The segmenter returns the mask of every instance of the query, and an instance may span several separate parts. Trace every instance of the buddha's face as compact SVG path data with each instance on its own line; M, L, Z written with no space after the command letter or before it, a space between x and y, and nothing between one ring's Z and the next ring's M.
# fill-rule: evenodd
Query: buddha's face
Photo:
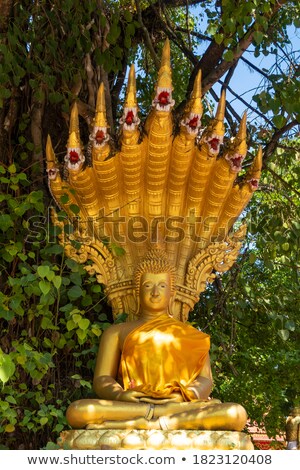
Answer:
M160 273L156 274L152 273L144 273L141 278L140 295L140 304L142 311L166 313L167 311L171 295L171 279L169 273Z

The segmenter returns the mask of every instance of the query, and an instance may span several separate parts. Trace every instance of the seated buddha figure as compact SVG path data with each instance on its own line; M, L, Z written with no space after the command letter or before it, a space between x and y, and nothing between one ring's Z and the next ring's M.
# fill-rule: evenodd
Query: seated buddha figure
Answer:
M93 387L98 398L78 400L72 403L67 410L67 421L74 428L101 429L120 429L124 428L139 429L182 429L225 430L240 431L244 428L247 418L246 410L240 405L233 403L222 403L209 397L213 385L209 354L210 342L209 336L190 325L174 319L170 314L175 292L175 272L161 252L152 250L139 265L135 274L135 287L139 312L138 319L130 322L112 325L102 335L95 369Z

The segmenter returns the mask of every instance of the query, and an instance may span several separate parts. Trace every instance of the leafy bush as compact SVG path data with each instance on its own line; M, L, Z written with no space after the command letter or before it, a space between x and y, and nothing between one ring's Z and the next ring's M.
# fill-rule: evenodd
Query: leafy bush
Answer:
M0 379L2 383L0 406L0 423L1 443L8 448L38 448L49 440L53 440L66 425L65 412L68 403L78 398L91 394L91 381L100 336L111 320L111 313L105 304L102 288L93 276L88 275L82 266L70 259L65 259L63 249L56 241L51 223L45 216L47 209L45 205L46 198L41 190L26 193L27 178L25 172L17 172L15 165L6 168L0 166L2 188L6 189L1 196L0 234L1 278L0 311L1 336L0 341Z

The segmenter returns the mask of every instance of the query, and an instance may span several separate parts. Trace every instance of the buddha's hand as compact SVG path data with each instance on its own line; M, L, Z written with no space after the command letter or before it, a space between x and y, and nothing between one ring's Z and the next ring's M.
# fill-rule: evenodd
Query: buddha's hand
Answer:
M156 404L158 405L170 403L175 403L184 402L184 400L181 394L177 392L173 392L175 393L171 393L168 397L162 398L156 398L145 396L139 399L141 400L138 401L143 402Z
M122 392L118 395L117 400L121 401L130 402L137 402L141 401L141 398L146 396L145 395L143 392L132 390L128 390Z

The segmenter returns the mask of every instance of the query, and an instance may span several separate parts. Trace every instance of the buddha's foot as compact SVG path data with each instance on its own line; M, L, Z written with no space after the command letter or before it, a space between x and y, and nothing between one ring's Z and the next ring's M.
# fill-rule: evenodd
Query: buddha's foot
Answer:
M91 423L86 426L86 430L105 429L128 429L151 430L164 430L168 429L165 417L161 417L157 419L148 420L142 417L143 418L138 418L133 420L117 421L105 421L99 424L97 423Z

